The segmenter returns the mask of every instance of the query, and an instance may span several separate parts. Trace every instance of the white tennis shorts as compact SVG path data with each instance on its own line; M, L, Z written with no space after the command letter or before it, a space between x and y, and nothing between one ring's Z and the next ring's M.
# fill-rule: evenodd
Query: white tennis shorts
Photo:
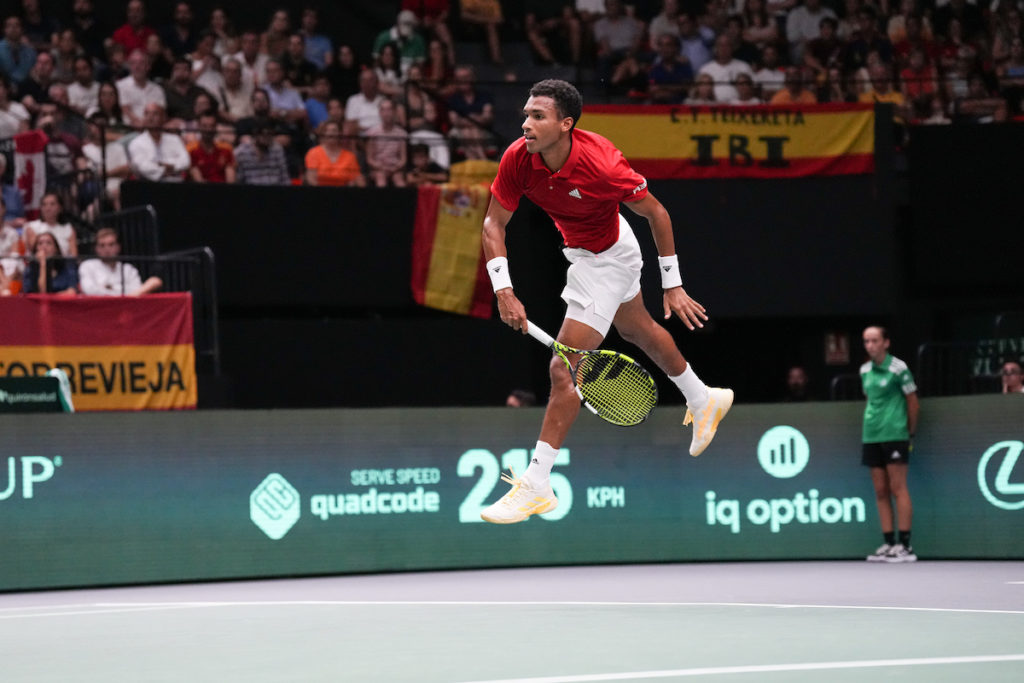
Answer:
M579 321L606 335L620 305L633 299L640 292L640 279L643 262L639 245L629 223L619 214L619 239L612 247L598 254L579 248L564 248L563 252L570 264L567 273L567 282L561 296L567 305L566 317Z

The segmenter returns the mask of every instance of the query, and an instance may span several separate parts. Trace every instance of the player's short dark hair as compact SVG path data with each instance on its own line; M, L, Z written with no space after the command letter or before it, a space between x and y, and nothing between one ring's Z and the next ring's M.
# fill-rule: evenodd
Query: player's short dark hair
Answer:
M538 82L531 87L529 95L533 97L552 97L561 117L569 117L573 119L573 128L577 124L582 112L582 98L576 87L566 81L558 79L547 79Z

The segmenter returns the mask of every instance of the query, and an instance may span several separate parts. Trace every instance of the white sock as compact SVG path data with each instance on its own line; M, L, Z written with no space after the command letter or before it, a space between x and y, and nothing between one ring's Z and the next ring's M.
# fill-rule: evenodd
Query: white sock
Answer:
M708 398L708 388L700 379L694 371L691 364L687 362L687 368L681 375L668 377L680 390L686 399L688 406L692 409L699 408L707 402Z
M543 441L538 441L532 456L531 461L526 471L523 476L529 483L531 488L540 488L547 485L550 479L550 474L559 450L554 448L549 444Z

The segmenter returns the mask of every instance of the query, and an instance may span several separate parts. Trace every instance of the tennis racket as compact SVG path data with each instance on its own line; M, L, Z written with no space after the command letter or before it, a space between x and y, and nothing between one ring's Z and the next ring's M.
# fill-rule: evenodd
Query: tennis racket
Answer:
M607 421L620 426L635 426L646 419L657 403L658 395L657 387L650 373L634 360L626 355L610 350L582 350L569 347L555 340L534 323L527 321L528 334L553 350L562 360L571 373L577 395L590 411ZM579 354L580 358L574 369L568 358L568 354Z

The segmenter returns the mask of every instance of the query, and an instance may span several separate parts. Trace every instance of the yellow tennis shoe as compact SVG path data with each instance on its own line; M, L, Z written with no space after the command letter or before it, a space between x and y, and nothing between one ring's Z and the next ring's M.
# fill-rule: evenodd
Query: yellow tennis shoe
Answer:
M705 450L715 436L719 424L731 408L734 397L734 390L719 388L708 388L708 401L695 413L688 408L684 419L683 426L693 423L693 433L689 453L693 456L698 456Z
M482 511L481 518L486 521L497 524L510 524L524 521L531 515L547 512L557 508L558 502L548 481L542 488L531 488L531 483L515 476L514 472L510 467L510 475L502 474L500 479L512 485L512 489L496 502Z

